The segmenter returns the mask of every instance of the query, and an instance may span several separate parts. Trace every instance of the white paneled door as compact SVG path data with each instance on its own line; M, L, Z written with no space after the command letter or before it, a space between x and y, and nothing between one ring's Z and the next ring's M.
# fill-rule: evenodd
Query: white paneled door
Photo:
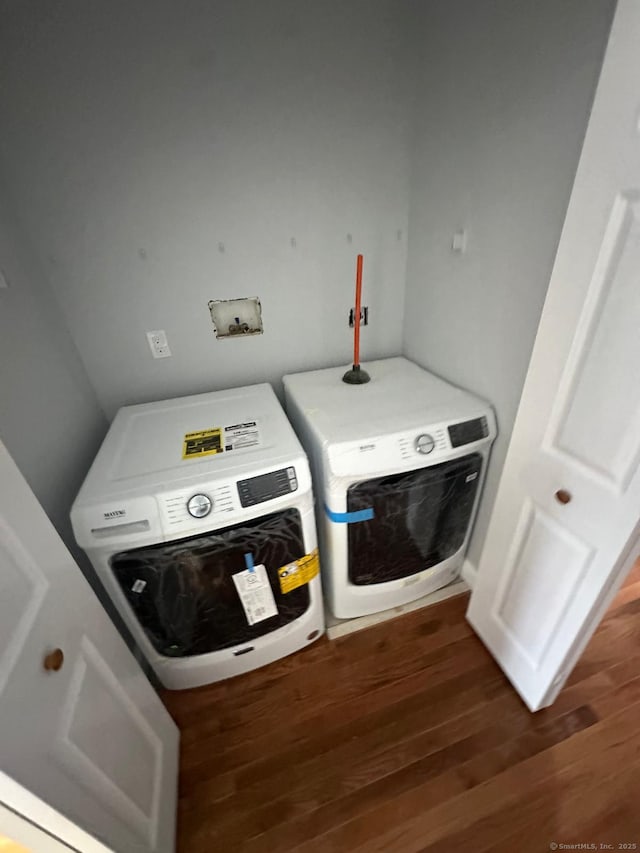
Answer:
M638 0L619 0L525 386L468 613L469 620L532 710L552 703L638 550L640 513L640 129L640 5Z
M169 853L174 850L178 743L177 729L138 664L113 625L6 450L0 442L0 770L118 853Z

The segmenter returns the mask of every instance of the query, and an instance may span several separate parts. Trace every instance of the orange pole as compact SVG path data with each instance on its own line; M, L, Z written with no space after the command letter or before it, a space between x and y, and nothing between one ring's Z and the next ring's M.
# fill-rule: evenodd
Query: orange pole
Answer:
M359 254L357 257L356 284L356 298L354 324L354 367L359 367L359 362L360 325L361 303L362 277L363 261L363 255Z

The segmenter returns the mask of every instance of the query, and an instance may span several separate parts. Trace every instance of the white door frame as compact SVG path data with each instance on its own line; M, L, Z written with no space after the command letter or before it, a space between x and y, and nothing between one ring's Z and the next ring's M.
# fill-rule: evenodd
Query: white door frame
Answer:
M0 771L0 834L7 834L13 840L35 851L46 853L68 849L89 853L117 853L99 841L5 774ZM29 847L38 841L38 847Z

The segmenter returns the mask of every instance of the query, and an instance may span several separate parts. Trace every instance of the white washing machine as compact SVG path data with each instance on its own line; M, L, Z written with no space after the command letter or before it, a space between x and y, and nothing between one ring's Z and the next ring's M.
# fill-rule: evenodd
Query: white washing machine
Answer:
M72 508L71 519L77 542L87 553L106 588L162 683L170 689L193 687L232 676L283 657L316 640L324 630L311 479L306 456L270 385L260 385L128 407L119 410Z
M311 460L318 505L318 522L324 591L333 614L340 618L356 617L408 603L452 582L459 575L483 484L492 440L496 434L495 418L490 404L440 379L401 357L369 362L365 367L371 378L367 384L349 385L342 382L344 367L284 376L287 412Z

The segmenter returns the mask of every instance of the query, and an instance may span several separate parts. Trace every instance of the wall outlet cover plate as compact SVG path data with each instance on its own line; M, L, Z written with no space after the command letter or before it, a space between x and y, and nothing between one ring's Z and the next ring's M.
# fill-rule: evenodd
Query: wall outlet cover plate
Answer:
M211 300L208 304L215 333L218 339L238 338L261 334L263 330L261 304L258 296L245 298L224 300Z

